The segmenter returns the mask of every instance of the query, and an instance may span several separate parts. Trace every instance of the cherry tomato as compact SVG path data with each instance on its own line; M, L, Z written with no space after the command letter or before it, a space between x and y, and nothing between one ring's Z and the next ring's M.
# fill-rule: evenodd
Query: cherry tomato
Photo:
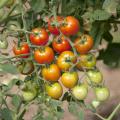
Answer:
M108 88L104 87L99 87L95 88L95 94L98 101L104 101L108 99L110 95L110 92Z
M54 99L58 99L62 96L63 90L62 86L57 82L55 83L54 83L50 85L46 85L46 91L49 96Z
M14 46L13 49L14 54L16 55L29 54L30 53L30 49L27 43L23 43L19 46L21 47ZM22 58L26 58L30 55L25 55L27 56L22 56Z
M51 33L55 35L59 35L60 34L59 29L59 28L54 25L51 25L55 23L53 23L55 20L53 16L48 22L48 29ZM60 20L61 22L63 18L59 16L56 17L56 23L57 21L59 25Z
M93 38L90 36L86 34L78 38L74 41L75 47L78 53L83 54L84 54L88 53L89 49L90 51L93 46Z
M54 60L54 54L53 49L47 46L42 49L36 49L34 53L34 58L36 61L37 62L41 64L45 64L50 63Z
M72 51L66 51L62 52L59 56L57 60L57 64L61 70L66 71L68 71L72 65L70 64L74 64L76 61L76 57Z
M32 100L36 97L38 93L38 89L39 89L36 83L34 83L31 81L27 81L24 86L23 90L22 91L22 96L24 101L28 102Z
M77 32L78 32L80 27L79 22L75 17L71 16L67 16L64 20L63 24L60 26L60 29L63 34L68 36L77 34Z
M72 90L72 93L75 98L79 100L83 100L87 97L88 91L87 87L83 84L75 86Z
M26 75L31 74L34 70L34 65L32 61L23 61L17 65L17 67L21 74Z
M58 81L59 77L60 79L61 73L59 67L55 64L51 64L49 67L45 67L43 68L41 73L42 73L43 78L52 82Z
M101 72L97 70L89 70L87 73L89 77L88 76L88 81L92 82L93 84L100 85L98 84L102 83L103 79L103 76Z
M52 44L53 48L57 53L61 53L65 51L69 51L71 48L71 46L67 39L63 36L59 37L61 38L56 37L53 41Z
M35 28L31 31L34 32L30 34L30 40L32 44L37 45L44 45L48 42L49 36L47 32L44 28Z
M2 41L1 39L0 41L0 49L7 49L8 45L8 41L6 40Z
M79 77L78 78L78 73L76 72L66 72L62 74L61 79L62 84L67 88L71 89L72 88L77 84Z
M94 67L95 67L96 63L96 59L94 55L89 53L90 54L86 54L80 55L80 58L78 59L80 59L77 65L77 68L81 69L79 68L84 67L86 67L84 68L90 69Z

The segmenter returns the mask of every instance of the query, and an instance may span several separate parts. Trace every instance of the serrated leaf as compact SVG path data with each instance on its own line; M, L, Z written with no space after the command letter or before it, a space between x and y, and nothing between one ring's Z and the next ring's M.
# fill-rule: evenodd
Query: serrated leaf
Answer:
M45 0L38 0L34 1L36 0L31 0L30 3L32 7L32 8L34 11L35 12L41 12L47 5Z
M20 105L21 101L21 99L19 95L14 95L12 98L12 104L15 106L16 110L17 110Z
M11 111L9 109L5 108L4 108L0 110L0 112L2 119L7 120L14 120L12 118Z
M68 108L69 112L73 114L73 115L77 115L78 104L77 106L76 102L70 102Z
M2 72L5 72L13 74L17 74L18 72L17 68L13 65L9 63L7 64L0 64L0 70L1 68Z
M78 120L84 120L84 112L85 111L81 110L80 111L78 114Z
M116 15L117 13L117 6L119 6L120 5L120 1L118 0L105 0L103 4L103 9L109 13L113 15Z

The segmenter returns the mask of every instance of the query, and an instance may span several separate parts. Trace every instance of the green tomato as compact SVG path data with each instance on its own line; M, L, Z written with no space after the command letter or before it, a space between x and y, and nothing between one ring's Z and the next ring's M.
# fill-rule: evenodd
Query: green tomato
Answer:
M94 100L92 101L92 105L95 109L96 108L100 105L100 101L96 100Z
M0 49L7 49L8 45L8 41L7 40L1 41L0 39Z
M104 87L97 87L96 89L95 87L95 92L96 98L97 100L102 102L103 101L107 100L109 98L110 94L110 92L108 88Z
M79 100L83 100L87 97L88 91L87 87L83 84L75 86L72 90L72 94L75 98Z
M0 9L4 7L7 3L9 0L0 0Z
M89 70L87 73L89 77L87 77L88 81L92 82L92 83L97 85L101 83L102 83L103 79L103 76L101 72L97 70Z
M10 21L7 23L7 27L10 31L11 30L21 29L21 26L19 22L15 21Z

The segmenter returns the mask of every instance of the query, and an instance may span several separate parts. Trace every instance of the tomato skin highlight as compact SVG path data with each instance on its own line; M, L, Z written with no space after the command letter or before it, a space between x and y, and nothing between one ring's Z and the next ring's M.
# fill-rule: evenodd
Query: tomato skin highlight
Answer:
M55 18L53 17L51 17L48 21L48 29L50 32L51 33L55 35L59 35L60 34L59 29L60 28L53 25L51 25ZM56 20L59 24L60 20L61 22L63 18L61 16L57 16L56 19Z
M31 43L35 45L39 45L43 46L44 45L48 42L49 36L47 32L44 28L35 28L31 31L34 32L30 34L30 39Z
M13 47L13 51L15 55L29 54L30 53L30 49L27 43L22 43L19 48L16 46ZM30 56L28 55L24 56L22 56L22 58L26 58Z
M49 96L54 99L58 99L62 96L63 92L63 89L61 85L59 84L61 83L56 82L50 85L46 85L46 91L48 95Z
M71 63L75 63L77 59L76 58L76 57L72 51L66 51L62 52L59 56L57 60L57 64L59 68L63 71L68 71L72 65L71 64Z
M93 43L93 38L90 36L86 34L78 38L74 41L75 47L78 53L82 54L86 54L87 53L92 49L94 42Z
M80 26L79 22L75 17L71 16L67 16L64 20L63 26L62 24L60 27L60 29L63 34L67 36L73 35L77 34L78 30L79 32Z
M62 84L67 88L71 89L72 88L77 84L79 77L78 78L78 73L76 72L66 72L62 74L61 79Z
M52 82L58 81L58 80L60 77L61 76L61 72L59 68L56 64L51 64L48 68L46 67L43 68L41 72L44 79L49 81Z
M34 53L34 57L35 61L41 64L47 64L48 62L48 64L52 62L54 59L54 54L53 49L47 46L44 48L42 49L44 50L40 49L36 49Z
M71 48L71 46L67 39L63 36L59 37L61 38L56 37L53 41L52 44L53 48L57 53L61 53L65 51L69 51Z

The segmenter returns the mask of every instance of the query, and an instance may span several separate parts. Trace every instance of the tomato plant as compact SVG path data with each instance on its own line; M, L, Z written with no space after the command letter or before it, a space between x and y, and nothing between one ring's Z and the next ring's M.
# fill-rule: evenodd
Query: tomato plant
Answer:
M120 67L120 44L118 35L114 36L115 32L119 32L120 16L120 4L119 0L84 0L33 0L0 0L0 70L0 118L3 120L23 120L28 112L30 106L35 105L36 107L36 113L33 117L32 111L31 113L32 117L29 119L36 120L59 120L63 119L64 107L63 103L67 104L68 110L80 120L84 120L84 111L88 110L98 117L103 120L113 120L117 110L120 108L120 103L106 119L98 114L97 107L101 105L110 98L111 99L109 87L103 77L103 71L99 69L99 60L103 59L103 63L105 63L111 67ZM12 80L4 80L3 76L13 74ZM90 90L94 91L92 96ZM14 54L10 53L12 49Z

